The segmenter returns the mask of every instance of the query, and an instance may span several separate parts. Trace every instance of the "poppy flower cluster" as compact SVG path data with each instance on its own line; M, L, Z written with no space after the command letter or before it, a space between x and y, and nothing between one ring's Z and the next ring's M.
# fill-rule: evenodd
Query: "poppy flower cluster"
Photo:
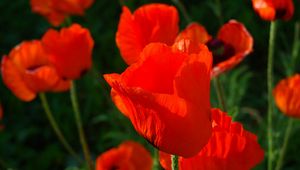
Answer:
M278 19L289 20L291 19L294 13L294 8L293 1L291 0L252 0L252 4L254 9L262 19L269 21L273 21Z
M291 117L300 118L300 88L299 90L300 84L300 75L298 74L297 74L293 76L282 80L277 84L273 91L273 95L275 99L275 102L281 112L286 115Z
M212 135L209 141L203 149L195 156L190 158L179 157L179 170L221 170L219 169L228 170L248 170L253 168L264 159L264 152L259 145L257 141L257 137L249 131L243 129L243 125L237 122L232 122L230 117L224 112L218 109L211 109L212 119ZM160 153L160 162L163 167L167 170L171 170L171 155L161 152Z
M45 34L42 40L24 41L13 49L12 49L10 53L2 58L1 67L1 72L4 84L20 99L24 101L30 101L34 99L37 93L50 91L53 92L58 92L68 90L70 87L70 80L77 78L91 66L91 51L93 47L93 41L88 30L76 24L75 24L67 28L62 29L60 34L56 31L50 30Z
M151 170L153 165L153 161L151 157L151 154L140 144L136 142L132 141L126 141L119 145L118 148L113 148L105 152L98 157L96 161L96 170L110 170L114 169L131 170Z
M94 0L30 0L30 3L32 11L41 15L45 17L52 25L57 26L61 25L65 20L65 19L71 15L80 15L80 16L84 15L84 11L88 8L93 4Z
M162 4L150 4L140 7L132 15L127 7L123 7L118 29L116 36L116 43L120 50L122 57L129 66L122 74L107 74L103 76L112 88L111 95L114 103L123 114L130 119L136 131L144 137L151 143L162 151L172 154L179 155L185 157L191 157L197 154L207 143L212 134L210 106L210 86L211 74L216 75L233 67L239 63L245 56L251 52L253 43L252 37L241 23L233 20L223 26L220 31L217 39L212 39L203 26L199 24L194 23L178 34L178 13L175 7ZM214 71L212 72L212 61L214 61Z
M182 39L189 39L197 43L206 44L213 53L213 58L214 64L212 76L216 76L223 72L231 69L238 64L252 51L253 43L252 37L243 24L236 21L232 20L222 26L218 34L217 38L212 38L203 26L197 23L192 23L184 30L178 34L178 13L175 7L161 4L149 4L138 8L132 15L127 7L123 7L123 12L122 12L116 36L116 43L120 50L122 57L125 61L129 65L139 60L142 49L148 44L152 42L159 42L171 45Z

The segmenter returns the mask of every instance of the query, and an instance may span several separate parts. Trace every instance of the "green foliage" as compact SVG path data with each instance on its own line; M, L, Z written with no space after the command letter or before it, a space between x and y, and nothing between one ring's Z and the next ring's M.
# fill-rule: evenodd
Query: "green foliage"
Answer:
M115 35L121 10L119 2L123 2L132 9L136 9L140 5L153 2L161 2L173 4L170 0L123 0L115 1L95 0L94 4L86 13L85 17L72 17L72 21L81 23L85 27L89 28L95 41L95 47L93 53L93 69L83 78L78 81L78 94L84 127L92 155L94 160L101 153L117 145L125 140L137 140L153 152L153 147L144 139L137 134L128 119L118 111L112 103L110 97L110 89L102 77L102 73L122 72L126 67L115 44ZM204 25L210 34L216 35L221 23L220 18L225 22L231 19L235 19L245 24L255 40L254 51L236 68L221 76L221 81L224 87L228 112L235 117L235 120L242 122L247 129L258 134L259 140L263 147L267 149L265 132L267 107L266 80L266 69L269 23L261 20L253 11L250 1L232 0L220 0L221 6L216 6L216 1L206 0L190 0L183 2L187 10L193 20ZM66 151L58 141L48 122L38 99L29 103L20 102L5 86L0 80L0 99L4 109L4 121L5 128L0 134L0 169L19 169L26 170L41 169L45 170L49 169L84 170ZM0 7L1 14L0 21L0 51L1 55L7 54L14 46L24 40L39 39L50 26L44 18L30 12L29 0L12 1L8 0L0 0ZM63 132L70 143L83 158L82 152L77 133L68 92L57 94L47 94L52 111ZM294 23L300 20L300 11L298 9L292 21L279 23L279 33L277 37L275 59L275 82L284 77L289 66L292 48ZM283 169L299 169L300 163L298 156L300 140L297 135L300 129L300 124L297 120L287 151L286 161ZM284 130L288 119L276 110L275 115L275 130L274 134L276 153L281 145ZM219 107L212 85L212 107ZM185 27L187 23L181 15L181 28ZM265 161L256 169L266 169ZM296 8L300 6L300 1L294 1ZM296 71L300 71L298 56Z

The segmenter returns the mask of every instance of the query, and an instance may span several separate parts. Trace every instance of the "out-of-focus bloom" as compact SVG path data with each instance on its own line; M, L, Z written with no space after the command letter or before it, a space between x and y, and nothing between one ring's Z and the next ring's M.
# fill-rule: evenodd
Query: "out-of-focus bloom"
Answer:
M291 19L294 13L294 8L293 1L291 0L252 0L252 4L254 9L259 15L262 19L269 21L272 21L278 19L288 20Z
M10 52L8 56L4 56L2 59L1 68L2 77L5 85L20 99L24 101L31 101L36 97L36 93L42 92L53 91L63 91L68 90L70 86L70 82L62 79L57 73L54 67L49 63L47 53L46 54L40 41L35 40L33 41L26 41L17 46Z
M175 7L163 4L148 4L139 8L132 14L127 7L123 6L123 11L121 15L119 23L118 30L116 34L116 42L119 49L122 57L128 65L136 62L139 58L141 52L146 45L152 42L160 42L169 45L173 44L179 29L178 23L179 21L178 13Z
M3 118L3 109L1 103L0 104L0 131L4 129L4 125L1 124L1 122Z
M150 154L143 146L138 143L131 141L126 141L128 142L124 142L117 148L113 148L105 152L97 158L96 163L96 170L112 170L116 169L125 170L151 170L152 168L153 162Z
M190 49L190 55L182 49L178 50L177 46L173 48L161 43L151 43L145 47L140 56L140 60L130 66L121 74L109 74L103 75L112 88L111 95L115 104L122 113L130 119L137 132L147 139L148 141L161 150L168 153L189 157L193 156L198 153L207 142L211 135L210 98L209 99L210 83L210 76L212 61L212 56L207 47L199 44L196 49Z
M209 35L204 27L197 23L193 23L191 24L177 36L176 41L180 41L182 39L189 39L195 42L199 43L203 43L207 45L209 49L213 52L213 67L212 76L216 76L223 72L231 69L241 62L252 50L253 45L253 41L252 37L243 24L238 22L234 20L232 20L222 26L218 33L217 38L214 39Z
M179 158L179 164L180 170L242 170L248 170L253 168L263 160L264 156L264 152L261 148L257 141L257 137L253 134L243 129L242 124L235 122L231 122L231 118L224 112L218 109L212 109L212 136L206 146L195 156L191 158ZM162 152L160 154L160 161L162 166L167 170L171 170L171 164L170 155Z
M84 11L91 6L94 0L30 0L31 7L33 12L37 13L45 17L51 24L55 26L59 26L69 15L84 15Z
M295 118L300 118L300 74L297 74L293 76L282 80L277 84L273 91L273 95L275 99L275 102L277 106L280 110L281 112L288 116L297 117Z
M52 29L48 30L44 36L43 35L42 42L44 47L46 51L49 55L50 62L54 65L57 70L58 74L62 77L66 79L77 79L89 70L91 66L92 62L92 51L94 42L90 33L88 29L82 28L79 24L74 24L68 28L64 28L60 30L60 32Z

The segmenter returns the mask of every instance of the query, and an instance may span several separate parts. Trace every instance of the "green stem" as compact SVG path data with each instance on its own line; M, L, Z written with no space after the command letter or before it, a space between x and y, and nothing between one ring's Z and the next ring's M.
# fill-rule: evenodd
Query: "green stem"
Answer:
M219 0L215 0L216 5L218 9L217 12L217 16L219 20L220 25L224 24L223 23L222 10L222 8L221 1Z
M192 20L187 11L185 7L181 1L182 0L172 0L173 2L179 9L183 15L185 19L187 22L187 23L191 23L192 21Z
M290 72L294 72L295 68L296 61L299 53L299 38L300 32L299 34L300 30L300 22L296 22L295 25L294 40L292 54L292 58L291 63L292 71Z
M91 158L89 148L86 141L85 135L83 129L82 121L81 120L80 111L78 103L76 91L75 82L73 81L71 86L70 95L73 109L76 123L80 140L84 154L85 159L87 163L89 170L95 169L93 167L93 163Z
M273 106L273 98L272 94L273 86L273 60L275 45L276 29L277 25L276 21L272 21L270 25L269 45L268 51L267 76L268 96L268 116L267 123L268 127L267 131L268 141L268 170L272 170L273 152L272 130L272 126Z
M291 118L290 117L288 123L285 134L282 148L281 148L279 157L277 162L276 169L276 170L280 170L281 169L284 158L288 143L292 130L292 128L294 120Z
M214 85L217 95L219 103L221 109L225 112L227 111L227 109L224 97L224 91L219 78L218 76L216 77L215 77L213 81L214 81Z
M161 168L159 160L159 150L153 147L154 148L154 152L153 161L154 159L153 164L153 170L161 170Z
M177 155L173 155L171 156L172 166L172 170L179 170L178 161L178 156Z
M66 140L59 127L57 123L54 118L49 106L46 96L44 93L39 93L40 101L41 99L42 105L43 107L47 117L52 127L58 138L65 148L77 161L81 162L81 160L77 155L73 149L70 145Z

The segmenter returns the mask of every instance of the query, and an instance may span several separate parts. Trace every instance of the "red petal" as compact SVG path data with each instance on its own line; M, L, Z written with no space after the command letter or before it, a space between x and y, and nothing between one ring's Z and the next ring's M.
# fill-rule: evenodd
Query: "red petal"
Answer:
M171 47L158 43L154 43L147 46L141 54L142 58L136 63L130 66L122 75L114 74L103 75L112 88L113 99L116 105L131 121L137 131L149 141L162 150L166 152L187 157L195 155L207 142L210 136L211 131L209 95L209 89L211 61L211 56L206 47L197 54L188 55L177 51L173 52ZM198 96L192 95L192 90L199 92ZM196 89L191 88L188 90L186 84L190 85Z
M235 55L224 61L216 65L213 69L213 76L216 76L222 72L226 71L232 68L238 64L252 51L253 45L253 39L251 35L244 26L244 25L234 20L230 20L227 24L223 25L218 34L218 39L222 41L225 44L230 46L234 48L235 54Z
M256 136L250 132L244 130L240 123L232 123L230 117L223 112L218 109L212 109L213 127L213 133L207 145L195 156L191 158L179 158L179 166L181 170L218 170L222 169L235 170L245 170L254 168L256 165L262 161L264 157L264 153L263 151L257 142ZM160 161L166 170L170 170L170 156L160 152Z
M73 24L70 28L64 28L59 32L51 29L43 36L42 41L44 46L46 50L50 55L49 60L53 63L57 70L58 74L64 78L71 79L76 79L78 78L91 67L91 63L92 51L94 43L92 38L88 30L84 28L77 24Z
M173 44L174 41L179 29L178 24L178 13L175 7L162 4L148 4L138 8L132 15L127 7L123 7L123 11L120 20L116 37L116 41L117 45L120 49L121 55L127 64L131 64L135 62L139 59L139 55L144 47L148 44L152 42L160 42L165 43L169 45Z
M294 13L294 8L293 1L291 0L252 0L252 4L255 11L259 14L261 18L268 21L272 21L276 19L280 19L287 20L291 19Z
M30 3L32 11L39 14L44 16L51 24L55 26L59 26L65 19L66 18L66 14L61 11L58 11L54 6L53 0L30 0Z
M128 170L132 169L139 170L150 170L152 167L153 162L150 153L141 145L135 142L131 141L126 141L128 142L123 142L118 148L114 148L107 151L98 157L96 163L96 170L102 170L117 169Z
M282 80L277 84L273 91L273 97L274 95L276 105L277 105L281 112L289 116L300 118L300 92L299 88L300 84L300 75L298 74L297 74L293 76Z
M5 55L2 59L1 67L1 71L4 84L21 100L26 101L30 101L34 99L36 95L32 90L27 87L20 72L17 68L15 64L6 56Z
M176 41L176 42L181 40L182 39L189 39L194 42L204 44L208 42L211 38L211 37L203 26L197 23L191 23L177 36Z

